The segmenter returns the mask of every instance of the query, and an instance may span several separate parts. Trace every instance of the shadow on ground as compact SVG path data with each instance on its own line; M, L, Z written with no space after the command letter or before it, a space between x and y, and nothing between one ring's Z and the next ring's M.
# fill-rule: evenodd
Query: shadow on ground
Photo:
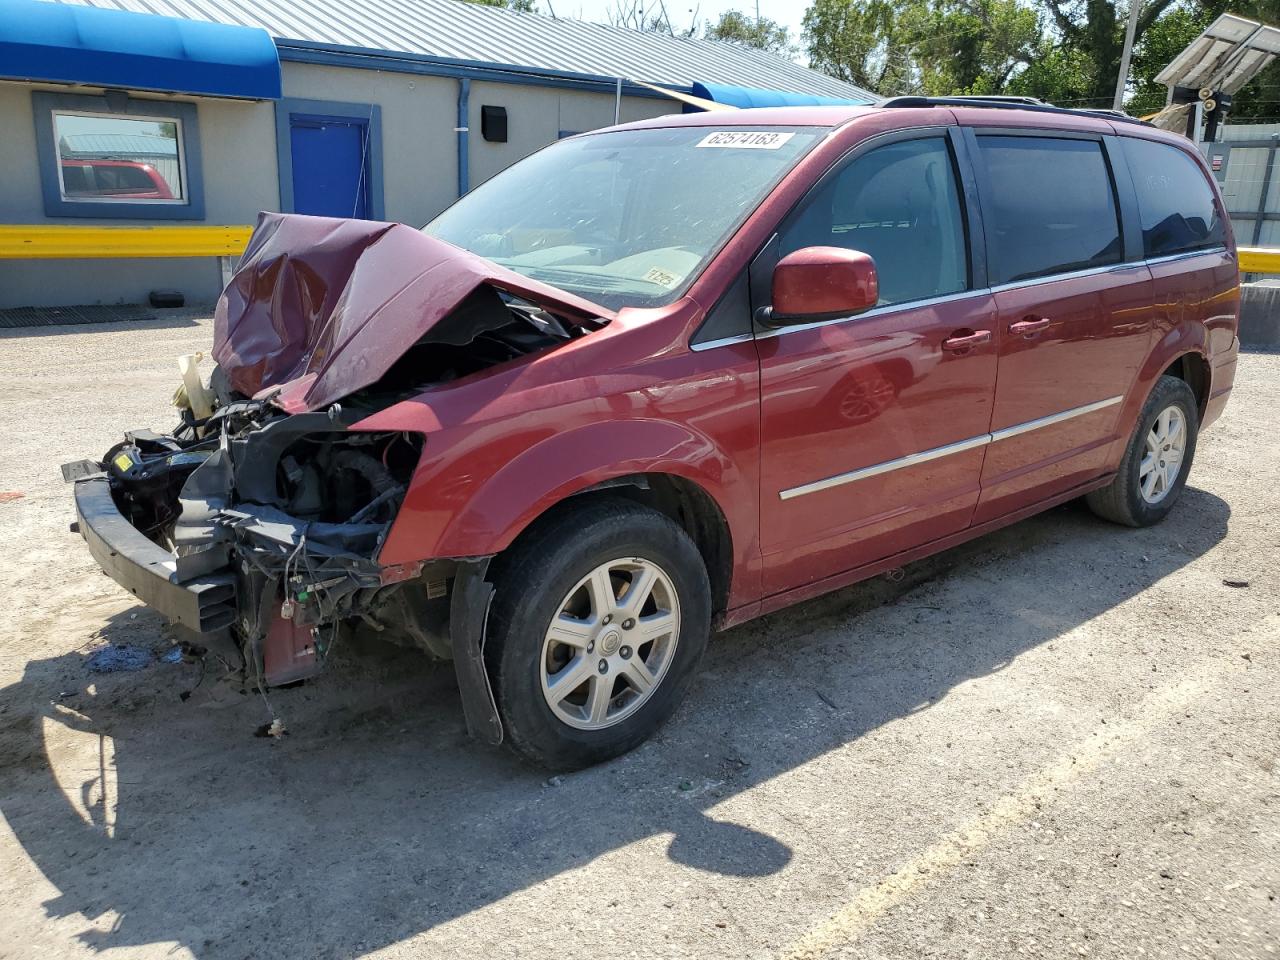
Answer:
M955 685L999 670L1023 653L1124 602L1214 547L1226 534L1230 509L1211 494L1189 488L1173 517L1150 531L1129 531L1094 520L1080 505L1069 505L909 568L902 583L875 580L730 631L714 642L689 701L659 738L629 756L549 786L546 775L466 741L450 668L429 665L413 654L352 657L314 685L270 694L291 735L279 741L252 736L265 715L262 701L203 687L184 703L177 694L197 677L190 664L102 678L86 674L82 651L29 665L22 681L0 692L0 761L5 765L0 810L34 864L61 893L44 905L49 917L84 917L83 943L102 949L176 941L202 958L284 955L345 958L410 937L643 838L671 834L668 857L701 870L737 876L770 875L787 865L792 851L773 837L705 815L721 798L754 786L940 699ZM979 590L989 592L979 631L972 617L951 619L948 604ZM106 627L107 636L133 635L148 612L133 621L125 613ZM119 916L109 933L89 925L108 910ZM860 629L876 607L877 630ZM116 806L99 802L102 780Z

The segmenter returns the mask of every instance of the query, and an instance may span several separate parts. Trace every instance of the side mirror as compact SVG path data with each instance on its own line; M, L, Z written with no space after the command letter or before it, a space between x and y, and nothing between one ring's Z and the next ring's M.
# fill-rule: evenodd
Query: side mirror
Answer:
M864 252L828 246L814 246L795 251L780 259L772 275L772 306L761 311L760 322L770 326L780 326L849 316L869 309L877 304L879 297L877 274L873 259Z

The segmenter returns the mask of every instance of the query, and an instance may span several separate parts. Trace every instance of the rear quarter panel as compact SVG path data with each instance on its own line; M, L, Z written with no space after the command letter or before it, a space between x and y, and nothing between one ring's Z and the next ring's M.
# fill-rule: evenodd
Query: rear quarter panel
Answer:
M1129 425L1112 451L1112 463L1118 462L1143 405L1160 374L1181 356L1192 355L1207 375L1207 389L1201 412L1201 429L1209 425L1220 416L1233 386L1238 350L1238 323L1240 303L1240 279L1235 237L1217 183L1202 155L1183 137L1157 130L1114 124L1116 134L1170 144L1193 159L1212 191L1219 215L1226 225L1226 248L1147 261L1153 278L1155 326L1151 352L1141 369L1124 406L1122 423Z

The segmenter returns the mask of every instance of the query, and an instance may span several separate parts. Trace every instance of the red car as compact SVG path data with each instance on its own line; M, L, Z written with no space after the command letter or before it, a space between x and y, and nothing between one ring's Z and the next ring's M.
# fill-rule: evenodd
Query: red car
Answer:
M145 162L107 159L62 159L61 164L64 195L73 199L151 199L170 200L175 199L168 184L155 168Z
M1185 484L1200 430L1219 416L1231 391L1237 355L1238 267L1230 226L1211 174L1189 141L1115 115L972 101L904 98L871 107L771 109L660 118L559 141L490 180L425 227L264 214L215 316L214 412L185 420L172 436L135 432L97 461L69 465L81 531L103 569L143 600L220 647L242 681L282 684L310 675L344 632L372 631L454 661L471 732L557 769L598 762L638 745L672 713L688 686L711 632L877 574L1082 495L1100 516L1137 527L1167 515Z

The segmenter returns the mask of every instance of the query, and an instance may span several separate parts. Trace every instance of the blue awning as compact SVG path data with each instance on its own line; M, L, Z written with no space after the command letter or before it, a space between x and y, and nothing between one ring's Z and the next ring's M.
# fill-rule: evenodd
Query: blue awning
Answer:
M281 76L276 47L270 35L263 29L29 0L0 0L0 78L249 99L280 99Z
M742 108L763 107L794 106L866 105L874 102L869 99L847 99L720 84L695 82L692 86L693 95L701 98Z

